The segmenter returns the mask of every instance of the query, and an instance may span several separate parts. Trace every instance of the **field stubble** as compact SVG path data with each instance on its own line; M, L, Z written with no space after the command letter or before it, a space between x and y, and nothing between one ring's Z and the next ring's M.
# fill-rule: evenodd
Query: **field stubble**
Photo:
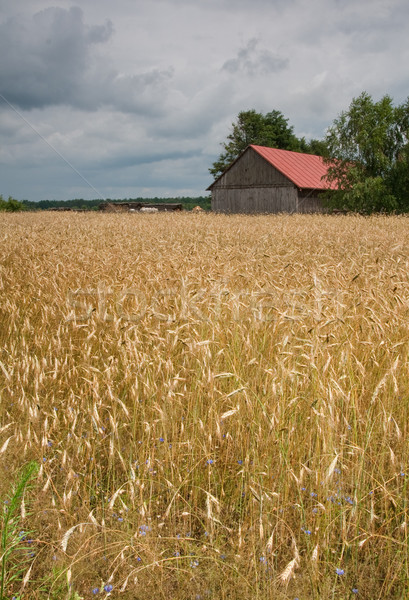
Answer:
M41 467L21 507L21 536L31 530L25 581L11 583L10 592L29 598L100 597L185 599L402 598L409 595L408 508L408 429L409 221L406 217L278 216L39 214L3 215L1 224L0 349L0 498L6 498L14 478L30 460Z

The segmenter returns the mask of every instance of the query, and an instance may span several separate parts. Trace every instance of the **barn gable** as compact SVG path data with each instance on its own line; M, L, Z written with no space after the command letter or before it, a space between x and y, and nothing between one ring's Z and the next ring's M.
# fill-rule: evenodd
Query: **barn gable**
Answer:
M323 205L318 194L330 187L323 178L327 172L327 168L321 157L276 149L251 145L218 178L208 189L212 191L212 209L216 212L239 213L317 212L323 212Z
M272 165L268 162L259 154L254 152L250 145L246 150L219 178L209 189L212 189L213 185L217 184L217 187L232 187L276 185L292 185L286 176L281 173Z

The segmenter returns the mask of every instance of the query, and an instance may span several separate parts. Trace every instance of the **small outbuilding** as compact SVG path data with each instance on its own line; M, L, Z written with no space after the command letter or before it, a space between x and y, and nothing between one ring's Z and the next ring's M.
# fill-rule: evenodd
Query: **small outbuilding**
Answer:
M212 193L211 207L214 212L225 213L308 213L321 212L325 210L320 194L326 190L336 188L335 184L330 185L325 179L328 169L322 157L313 155L254 145L250 145L214 182L208 189Z
M183 203L146 203L134 201L124 202L110 202L106 201L98 205L99 210L103 212L113 213L123 212L127 213L132 212L149 212L172 211L183 211Z

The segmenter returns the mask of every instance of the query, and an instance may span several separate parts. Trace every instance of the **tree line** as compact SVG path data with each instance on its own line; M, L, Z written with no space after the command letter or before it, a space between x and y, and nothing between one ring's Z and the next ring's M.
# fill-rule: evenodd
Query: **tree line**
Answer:
M85 199L57 200L41 200L36 202L27 200L19 201L9 197L8 201L3 200L3 196L0 196L0 211L5 211L12 212L24 210L36 211L41 210L49 210L53 208L79 209L86 210L98 210L99 206L103 201L99 199L83 200ZM114 203L123 202L141 202L145 204L151 203L155 204L168 203L182 203L184 210L190 210L197 206L199 206L205 210L210 210L211 206L211 201L209 196L201 196L197 197L147 198L140 197L136 198L114 199L107 198L104 202L110 202Z
M365 91L360 96L353 99L348 109L340 114L328 129L323 139L314 139L307 141L303 138L297 138L292 127L282 113L276 110L263 114L252 110L240 112L226 140L222 144L222 152L209 170L214 177L218 177L245 149L248 145L252 144L318 155L323 157L328 166L328 182L337 182L337 189L327 194L324 198L330 208L367 213L376 212L409 212L409 98L401 105L395 106L391 97L387 94L377 102Z

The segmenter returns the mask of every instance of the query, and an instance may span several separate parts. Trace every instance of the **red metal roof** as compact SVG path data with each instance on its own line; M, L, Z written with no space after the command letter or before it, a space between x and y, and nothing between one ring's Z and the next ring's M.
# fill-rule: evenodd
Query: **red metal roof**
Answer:
M314 155L305 154L284 150L254 145L249 146L266 160L299 188L316 189L335 189L337 185L333 182L331 185L326 181L321 178L327 174L328 167L325 164L322 157Z

